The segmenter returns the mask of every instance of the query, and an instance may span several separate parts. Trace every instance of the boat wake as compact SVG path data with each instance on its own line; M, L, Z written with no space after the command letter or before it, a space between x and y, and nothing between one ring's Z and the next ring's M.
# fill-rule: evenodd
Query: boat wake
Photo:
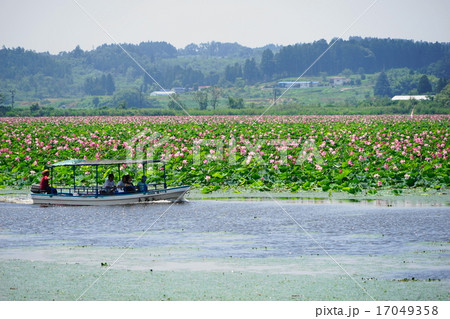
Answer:
M0 203L6 203L25 204L33 204L33 202L30 196L28 195L3 195L5 196L0 196Z

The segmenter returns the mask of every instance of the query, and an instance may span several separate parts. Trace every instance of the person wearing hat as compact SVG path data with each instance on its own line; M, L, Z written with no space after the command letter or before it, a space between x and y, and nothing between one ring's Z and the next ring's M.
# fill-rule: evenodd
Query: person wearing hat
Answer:
M49 172L50 173L48 169L45 169L42 173L43 176L40 182L40 186L41 192L47 192L47 194L57 194L57 190L49 185L49 180L52 178L49 176Z
M143 175L141 180L137 185L138 188L140 192L147 192L148 188L146 183L147 177L144 175Z

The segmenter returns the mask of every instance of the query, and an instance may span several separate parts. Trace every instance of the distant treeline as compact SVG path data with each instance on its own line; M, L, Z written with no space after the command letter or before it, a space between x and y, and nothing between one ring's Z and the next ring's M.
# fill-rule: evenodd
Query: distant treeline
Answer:
M265 114L270 115L344 115L366 114L369 115L392 114L410 114L414 108L414 114L449 114L448 100L446 105L437 101L405 101L395 102L388 98L378 98L359 102L352 106L348 106L316 105L306 106L295 103L269 108ZM40 107L37 103L28 108L21 108L14 110L6 110L3 114L0 106L0 116L22 117L35 116L33 117L52 116L172 116L177 115L186 117L186 113L182 110L162 108L112 108L108 107L86 108L68 108ZM267 109L259 107L257 108L245 107L247 108L233 108L211 109L204 110L198 109L189 109L189 115L193 116L200 115L260 115Z
M84 95L111 94L117 89L130 88L138 88L142 93L159 88L154 82L122 49L126 50L163 88L180 87L192 87L209 85L228 86L247 84L299 76L333 43L332 47L308 72L305 76L336 75L345 70L355 73L374 73L394 68L405 68L442 78L450 79L450 43L417 42L409 40L366 38L353 37L348 40L330 41L321 40L313 43L292 45L281 47L271 45L261 48L253 49L242 46L236 43L223 43L213 42L199 45L191 44L182 49L177 49L167 42L144 42L139 44L103 45L91 51L83 51L79 46L70 52L65 52L55 55L47 53L38 53L20 48L4 48L0 50L0 91L16 90L18 98L80 97Z

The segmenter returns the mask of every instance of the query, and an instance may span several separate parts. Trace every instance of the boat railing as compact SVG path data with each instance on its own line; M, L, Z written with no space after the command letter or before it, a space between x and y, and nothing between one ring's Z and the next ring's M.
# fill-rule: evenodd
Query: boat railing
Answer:
M56 186L52 186L56 189L57 193L57 194L74 195L95 195L99 193L101 189L98 189L94 186L80 186L72 187Z
M131 191L125 191L120 189L114 188L112 190L106 191L103 187L87 186L79 186L71 187L57 186L53 188L55 188L58 194L62 195L75 196L101 195L110 194L124 193L128 193ZM166 188L166 184L163 182L158 183L147 183L148 191L157 190ZM158 186L163 186L159 188ZM138 191L137 186L136 189Z
M148 188L150 188L150 186L153 186L155 190L158 189L158 185L164 186L163 187L163 188L167 188L165 183L164 182L160 182L158 183L147 183Z

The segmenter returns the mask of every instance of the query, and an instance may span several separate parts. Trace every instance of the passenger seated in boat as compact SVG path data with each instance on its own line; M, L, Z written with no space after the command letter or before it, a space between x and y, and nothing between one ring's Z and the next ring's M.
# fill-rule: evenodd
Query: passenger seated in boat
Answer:
M131 192L136 191L136 189L132 182L132 177L130 175L126 175L126 180L124 186L124 190L127 192Z
M47 194L57 194L57 190L49 185L49 179L50 181L51 177L49 177L49 170L47 169L45 169L42 173L43 176L40 182L40 188L41 192L47 192Z
M148 187L146 183L147 177L144 175L143 175L141 180L137 185L138 190L141 192L146 192L148 191Z
M101 193L114 193L116 188L114 180L114 174L110 173L103 186L101 190Z
M120 180L117 184L117 188L119 192L123 192L125 188L125 184L127 183L127 175L123 175L121 181Z

